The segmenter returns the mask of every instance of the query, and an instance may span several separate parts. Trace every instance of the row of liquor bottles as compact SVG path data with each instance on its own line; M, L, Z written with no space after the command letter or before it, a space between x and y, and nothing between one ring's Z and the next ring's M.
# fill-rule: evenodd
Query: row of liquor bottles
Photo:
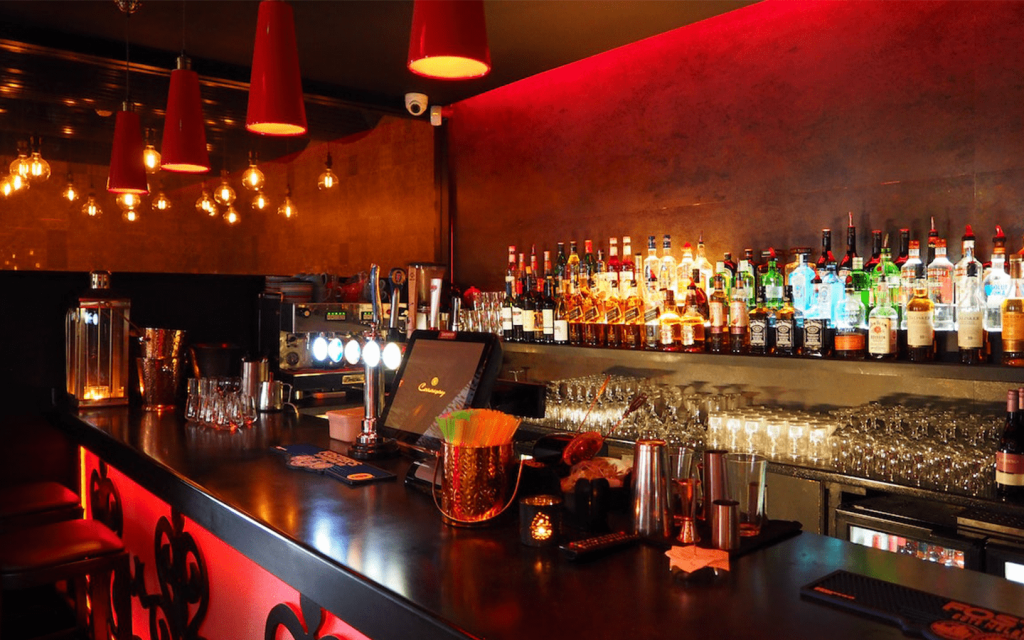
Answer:
M686 245L681 262L675 262L668 235L663 240L663 254L658 257L653 236L648 239L648 258L632 254L630 237L623 238L623 258L618 257L616 237L610 240L608 259L587 240L582 258L573 242L567 255L560 242L558 261L551 263L548 251L542 266L509 248L503 330L506 340L647 349L891 359L902 357L915 361L935 359L937 345L947 344L950 331L956 333L961 362L984 362L993 346L1002 348L1004 364L1024 364L1024 284L1019 253L1011 256L1011 273L1006 273L1005 237L998 228L991 261L984 265L974 257L974 236L969 226L963 237L963 256L956 266L947 259L944 240L934 237L931 259L921 260L919 243L910 241L908 229L901 232L901 255L893 260L887 238L877 240L877 254L866 265L856 253L855 240L848 240L848 260L835 261L830 249L830 230L823 230L822 256L814 265L806 248L793 249L793 261L781 267L773 249L766 252L766 262L754 265L749 248L738 264L730 264L730 254L709 270L702 240L692 261ZM683 279L679 264L689 267L689 275Z

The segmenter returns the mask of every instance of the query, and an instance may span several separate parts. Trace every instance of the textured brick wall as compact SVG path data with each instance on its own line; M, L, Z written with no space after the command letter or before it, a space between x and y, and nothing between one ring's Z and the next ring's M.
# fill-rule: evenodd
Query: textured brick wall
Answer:
M605 246L609 236L633 235L634 251L643 252L647 234L672 233L676 248L704 231L711 259L750 247L818 245L821 227L833 227L835 248L843 247L848 210L860 229L860 253L867 253L871 227L894 232L906 225L923 238L931 215L958 260L964 223L974 223L986 258L995 223L1004 225L1014 251L1020 249L1024 192L1024 2L774 2L769 0L563 67L458 103L450 122L454 178L457 185L456 279L490 289L500 287L506 244L554 249L556 241L593 239Z
M326 271L345 275L367 269L372 260L388 268L419 260L435 260L439 235L433 164L433 129L424 121L385 117L368 136L329 144L340 183L333 192L318 192L315 181L322 170L328 145L316 142L287 162L261 162L274 209L259 213L249 209L250 194L239 186L241 170L233 172L230 179L239 196L241 223L234 227L198 213L193 205L201 192L198 184L180 187L176 176L161 173L165 189L175 205L169 212L150 211L147 202L137 223L124 222L111 194L104 192L107 167L72 165L77 185L87 191L90 174L105 213L98 221L80 214L81 202L71 205L61 198L68 165L50 157L53 173L49 181L0 202L0 270L25 269L84 271L96 269L135 272L251 274L289 274ZM299 215L289 222L275 214L289 178ZM220 182L214 170L206 183L212 186Z

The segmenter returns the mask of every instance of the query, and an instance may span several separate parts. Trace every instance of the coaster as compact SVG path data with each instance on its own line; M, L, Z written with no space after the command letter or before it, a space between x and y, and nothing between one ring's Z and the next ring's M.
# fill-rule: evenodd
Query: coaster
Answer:
M271 450L286 456L286 463L290 468L308 471L329 476L351 486L356 486L382 480L395 479L395 474L343 455L339 453L308 444L294 444L290 445L272 447Z

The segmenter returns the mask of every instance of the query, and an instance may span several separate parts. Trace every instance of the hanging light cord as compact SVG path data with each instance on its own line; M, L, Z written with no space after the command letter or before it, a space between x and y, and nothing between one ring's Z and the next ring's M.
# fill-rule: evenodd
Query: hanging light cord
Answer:
M131 99L130 94L130 52L129 29L129 22L131 13L126 13L125 33L126 51L126 81L125 85L126 89L126 97L125 102L130 103Z

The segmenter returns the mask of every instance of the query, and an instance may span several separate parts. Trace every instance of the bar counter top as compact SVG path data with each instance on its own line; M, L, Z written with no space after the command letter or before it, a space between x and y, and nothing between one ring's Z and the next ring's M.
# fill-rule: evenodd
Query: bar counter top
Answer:
M185 423L180 415L147 413L121 408L56 414L55 420L72 439L305 595L375 640L450 638L750 638L903 638L897 627L801 598L800 587L840 568L1024 617L1024 588L994 576L948 568L806 532L734 560L728 576L697 585L673 577L663 550L642 544L589 562L569 563L557 549L537 549L520 545L514 516L483 529L455 529L443 524L431 497L401 482L411 462L402 457L373 463L398 474L398 479L353 488L325 476L288 469L271 445L307 442L346 454L348 445L330 439L326 420L270 413L252 428L231 434Z

